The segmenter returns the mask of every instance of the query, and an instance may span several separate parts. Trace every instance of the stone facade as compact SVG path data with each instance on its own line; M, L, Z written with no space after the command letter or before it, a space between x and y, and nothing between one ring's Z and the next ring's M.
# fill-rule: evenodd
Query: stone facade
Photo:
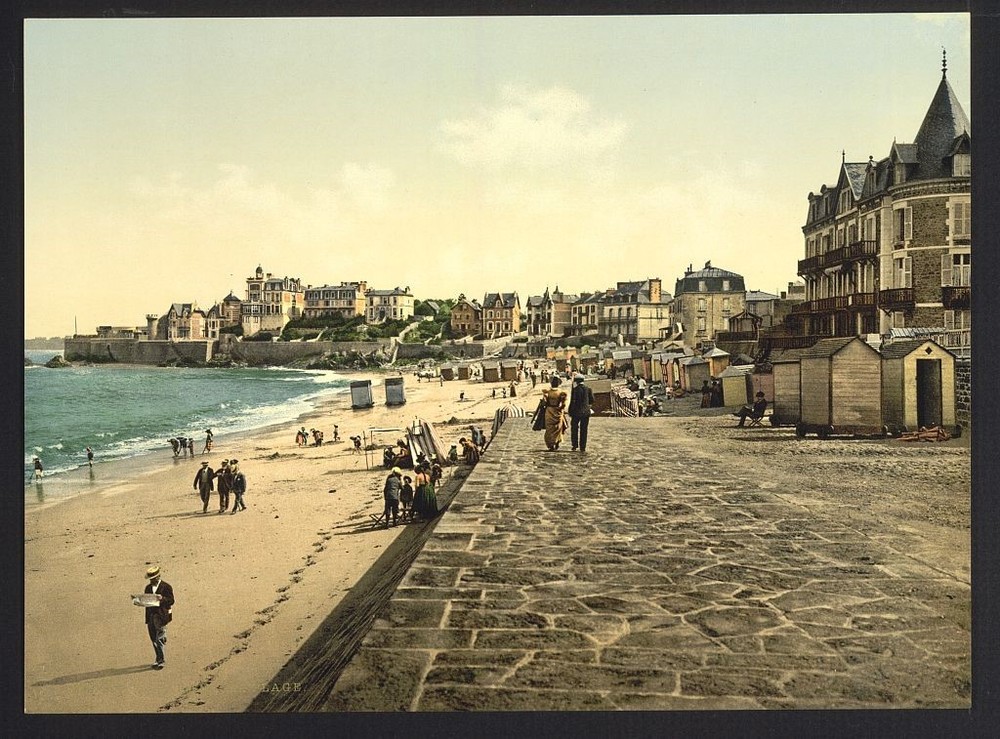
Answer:
M241 321L245 335L252 335L262 331L280 333L289 321L301 317L305 302L304 292L299 279L286 277L276 278L270 273L265 273L259 265L254 276L247 278L247 290L246 299L241 306Z
M744 311L746 307L746 293L744 279L741 275L713 266L707 261L703 269L696 271L689 266L683 278L676 281L672 314L674 321L683 324L683 345L695 348L707 341L715 341L717 332L729 332L729 319Z

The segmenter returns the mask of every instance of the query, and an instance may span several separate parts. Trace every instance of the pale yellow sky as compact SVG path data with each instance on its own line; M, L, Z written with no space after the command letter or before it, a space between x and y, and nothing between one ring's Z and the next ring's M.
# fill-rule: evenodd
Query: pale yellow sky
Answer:
M420 299L516 290L523 300L557 284L565 293L602 289L617 281L660 277L669 292L688 264L719 266L745 275L748 288L775 291L795 279L808 193L836 180L843 149L849 162L886 157L893 140L912 142L940 79L941 47L947 47L949 79L970 119L968 15L714 16L710 17L27 20L25 30L25 336L53 336L92 331L98 324L143 325L145 313L163 313L172 302L196 302L206 308L232 291L240 298L255 266L314 285L361 279L378 288L408 285ZM897 39L888 55L872 39Z

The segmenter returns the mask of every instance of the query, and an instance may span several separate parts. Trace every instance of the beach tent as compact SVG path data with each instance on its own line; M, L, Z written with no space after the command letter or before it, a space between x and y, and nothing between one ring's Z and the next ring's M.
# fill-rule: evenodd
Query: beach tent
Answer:
M525 409L511 404L506 404L495 411L490 436L490 442L495 437L503 423L510 417L524 417L527 415Z
M395 442L404 436L404 429L396 427L371 427L362 432L363 442L365 453L366 469L382 467L382 454L385 446L395 446Z
M931 339L913 339L893 342L882 346L882 387L884 422L895 431L913 430L935 426L952 427L956 424L955 407L954 354Z
M350 388L352 404L352 409L360 409L373 407L374 403L371 386L372 384L370 380L359 380L350 382Z
M638 417L639 413L638 393L630 390L625 386L618 386L611 389L610 396L612 415L617 416L634 417Z
M412 458L416 460L421 453L429 459L434 459L443 464L447 458L448 451L440 440L432 424L420 419L416 419L406 431L406 438Z
M384 389L386 397L386 405L391 406L397 406L405 404L404 377L389 377L384 379Z

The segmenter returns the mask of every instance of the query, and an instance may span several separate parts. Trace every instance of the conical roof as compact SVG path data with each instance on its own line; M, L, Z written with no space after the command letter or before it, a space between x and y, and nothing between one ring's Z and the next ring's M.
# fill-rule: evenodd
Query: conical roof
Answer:
M971 135L971 125L946 76L943 76L914 141L917 147L918 165L911 179L933 179L951 176L951 167L945 160L951 153L955 139L964 133Z

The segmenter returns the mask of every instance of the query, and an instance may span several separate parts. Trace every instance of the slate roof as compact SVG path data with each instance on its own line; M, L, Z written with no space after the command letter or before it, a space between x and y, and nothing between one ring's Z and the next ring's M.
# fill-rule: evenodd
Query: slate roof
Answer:
M933 344L940 349L950 352L947 348L943 347L934 340L933 339L914 339L882 344L881 353L883 358L890 359L902 358L928 343Z
M843 164L843 169L855 199L861 198L865 179L865 175L868 165L867 161L860 163L847 163Z
M906 144L894 142L893 147L899 161L906 164L914 164L918 163L918 148L916 144Z
M405 295L411 295L407 289L396 287L390 290L382 289L369 289L365 295L378 296Z
M482 305L488 307L493 307L498 299L501 301L504 308L513 308L519 303L517 293L487 293L484 297Z
M526 307L538 306L542 305L544 300L544 296L539 295L535 296L530 296L525 303Z
M759 302L779 299L780 296L761 291L752 290L746 292L746 302Z
M943 76L914 141L919 159L919 164L911 179L931 179L951 176L950 162L945 160L956 138L964 132L971 136L971 124L945 75Z

